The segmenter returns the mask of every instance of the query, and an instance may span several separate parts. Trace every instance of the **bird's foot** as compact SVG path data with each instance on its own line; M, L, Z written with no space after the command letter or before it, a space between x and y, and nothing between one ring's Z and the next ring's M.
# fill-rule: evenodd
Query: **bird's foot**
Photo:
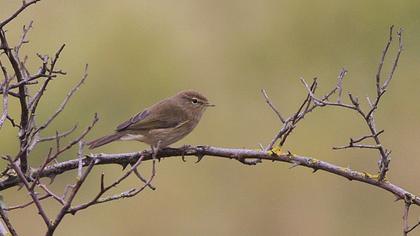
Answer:
M192 146L187 144L184 145L180 148L182 152L182 153L181 157L183 162L186 162L185 155L187 153L188 149L192 148Z

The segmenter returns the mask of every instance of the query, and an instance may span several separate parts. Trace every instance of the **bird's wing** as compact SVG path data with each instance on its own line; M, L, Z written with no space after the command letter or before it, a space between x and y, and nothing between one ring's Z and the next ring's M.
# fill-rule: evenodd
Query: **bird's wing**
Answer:
M157 104L137 114L126 121L117 126L117 131L130 130L142 130L159 129L166 128L175 127L186 118L184 118L185 115L181 108L168 103L162 102L164 103ZM156 105L158 105L159 109L156 109Z
M128 120L122 123L117 126L116 131L120 131L124 130L128 128L132 125L138 122L139 122L147 117L149 113L147 109L135 115Z

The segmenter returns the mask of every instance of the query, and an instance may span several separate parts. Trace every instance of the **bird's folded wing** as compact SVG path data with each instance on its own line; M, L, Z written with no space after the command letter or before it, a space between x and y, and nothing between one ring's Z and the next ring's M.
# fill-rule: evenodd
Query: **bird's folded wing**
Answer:
M171 109L171 112L163 112L155 111L152 116L149 110L147 109L137 114L128 120L124 122L117 126L116 131L131 130L145 130L158 129L175 127L183 120L182 113L176 109Z

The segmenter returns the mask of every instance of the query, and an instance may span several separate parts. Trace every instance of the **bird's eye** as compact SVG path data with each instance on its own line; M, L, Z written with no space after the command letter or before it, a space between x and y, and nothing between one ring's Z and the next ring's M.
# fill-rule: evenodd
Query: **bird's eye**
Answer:
M192 101L193 104L197 104L198 102L199 101L195 98L193 98Z

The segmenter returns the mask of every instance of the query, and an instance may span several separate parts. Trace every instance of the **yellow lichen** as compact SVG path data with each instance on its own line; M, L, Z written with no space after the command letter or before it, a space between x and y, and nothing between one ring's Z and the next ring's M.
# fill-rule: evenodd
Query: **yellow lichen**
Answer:
M283 154L281 146L277 146L275 147L274 147L270 150L268 152L269 155L274 155L279 156Z
M362 172L364 176L365 177L371 179L375 179L375 180L379 179L379 174L371 174L367 172Z

